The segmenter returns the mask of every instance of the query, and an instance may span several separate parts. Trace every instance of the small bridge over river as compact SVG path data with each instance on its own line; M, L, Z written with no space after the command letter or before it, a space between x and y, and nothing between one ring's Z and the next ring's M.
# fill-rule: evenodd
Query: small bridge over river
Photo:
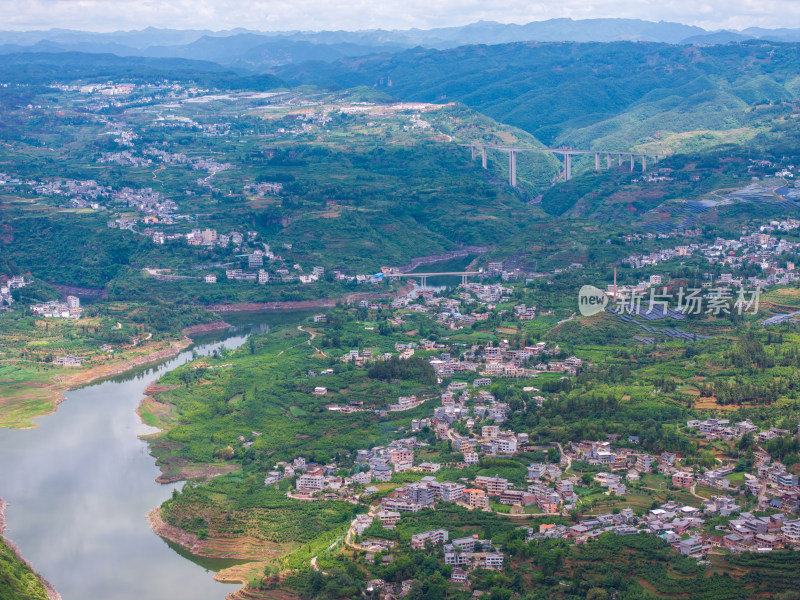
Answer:
M414 273L403 273L396 271L386 274L387 279L412 278L419 278L422 289L427 289L427 277L444 276L460 276L462 284L466 284L469 278L479 276L483 274L482 270L478 271L444 272Z
M662 156L654 153L642 153L627 151L616 151L584 150L578 149L517 146L468 144L461 144L461 146L471 148L473 161L480 153L483 169L488 168L487 161L487 149L499 150L508 153L509 159L509 182L512 187L517 187L517 173L516 160L518 152L546 152L562 156L564 163L563 178L566 182L572 178L572 157L578 155L594 155L596 172L601 169L601 156L605 156L607 169L612 168L613 158L617 159L619 168L629 160L631 173L634 171L637 158L641 161L642 172L646 172L648 157L657 163Z

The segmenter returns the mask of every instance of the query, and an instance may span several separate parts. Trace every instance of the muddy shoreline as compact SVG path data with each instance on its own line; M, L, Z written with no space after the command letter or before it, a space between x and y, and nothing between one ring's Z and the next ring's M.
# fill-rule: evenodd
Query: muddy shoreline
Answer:
M180 340L171 342L167 348L163 348L138 357L121 362L96 366L83 371L66 375L57 383L49 384L48 389L54 393L52 410L36 416L41 417L55 413L62 402L66 400L64 393L82 387L113 377L119 376L136 369L174 357L191 345L192 341L189 337L185 337ZM39 426L35 423L31 427L21 428L26 430Z
M45 589L49 600L63 600L52 584L34 569L33 565L23 557L18 547L10 540L4 536L6 526L5 511L8 505L1 497L0 500L0 538L11 550L16 556L19 561L23 563L38 577Z
M187 337L198 334L221 330L230 327L230 324L221 320L213 322L194 325L187 327L182 330L183 335Z
M161 515L161 508L160 506L148 512L147 519L152 531L164 539L176 544L195 555L200 556L205 556L202 552L198 536L185 531L164 521Z

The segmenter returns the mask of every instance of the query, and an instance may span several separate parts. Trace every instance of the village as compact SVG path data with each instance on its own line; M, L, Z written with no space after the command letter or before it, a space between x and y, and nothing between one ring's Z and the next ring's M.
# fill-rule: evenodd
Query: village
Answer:
M444 388L438 397L401 396L384 408L372 408L361 402L329 404L326 410L343 415L367 411L383 414L429 406L430 416L412 419L408 434L386 445L358 449L351 466L309 463L301 456L290 462L279 462L263 481L268 486L290 479L294 486L286 495L299 502L341 498L368 509L353 520L346 538L350 547L366 552L367 557L399 551L398 542L370 535L375 529L394 530L407 517L449 502L471 511L490 512L521 520L526 542L539 539L562 539L579 545L603 534L656 536L667 542L675 551L702 562L714 551L765 553L778 548L800 548L800 488L797 477L763 448L771 440L794 433L776 428L761 429L748 420L733 423L720 417L686 421L680 428L683 436L705 441L722 440L753 444L756 459L752 470L724 457L712 466L687 465L678 453L650 454L639 449L639 436L608 435L605 441L578 440L564 444L534 445L527 433L503 427L513 416L513 408L488 391L495 377L512 381L554 373L566 381L593 367L590 363L543 342L516 350L503 340L497 345L462 347L424 339L395 346L395 353L374 353L366 349L345 351L339 361L365 367L380 361L409 359L422 350ZM462 303L477 309L510 300L513 291L500 284L467 283L444 295L426 289L383 306L365 301L362 307L370 310L393 309L395 324L421 311L445 326L463 327ZM453 566L452 583L468 586L472 569L502 569L505 557L503 548L476 537L452 539L448 529L436 529L412 535L411 549L442 546L445 564ZM452 474L497 457L513 458L529 452L538 452L547 461L528 464L524 482L490 474L463 478ZM426 458L434 442L446 442L458 462L440 463ZM675 498L643 506L641 499L655 485ZM592 510L585 502L586 495L599 488L610 511ZM517 305L510 314L520 322L535 314L535 307ZM548 401L538 388L528 385L523 388L538 407ZM317 384L313 395L326 396L329 389ZM373 580L370 585L388 591L391 585ZM317 315L313 321L324 325L326 315ZM323 378L330 370L308 375ZM542 524L524 524L541 518Z
M765 288L776 285L787 285L799 278L794 263L790 261L782 266L779 259L780 255L786 253L796 253L800 247L800 243L787 242L776 235L782 232L792 231L800 228L800 221L792 218L781 221L772 221L758 230L741 236L738 240L717 238L713 243L682 245L647 254L633 254L622 261L636 269L651 267L663 262L683 257L701 256L707 260L710 265L717 265L733 270L751 264L758 265L764 275L743 278L724 273L714 282L712 274L704 274L703 287L709 288L713 286L738 287L748 284L754 288ZM642 284L625 288L629 292L643 291Z

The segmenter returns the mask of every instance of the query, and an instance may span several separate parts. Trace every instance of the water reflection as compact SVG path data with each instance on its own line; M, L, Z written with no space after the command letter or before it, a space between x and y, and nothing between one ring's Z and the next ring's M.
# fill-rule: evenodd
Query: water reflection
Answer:
M179 552L150 531L145 514L165 500L179 484L158 485L154 480L159 473L140 435L154 431L141 422L135 412L148 384L169 370L192 359L193 352L202 355L242 345L251 331L266 332L277 323L301 322L308 314L275 313L226 319L234 325L230 329L197 337L192 348L161 364L115 377L66 394L67 399L54 414L38 419L39 427L29 430L0 430L0 495L9 502L7 536L16 542L27 559L55 586L65 600L177 600L222 600L232 587L214 581L209 572L237 562L207 561Z

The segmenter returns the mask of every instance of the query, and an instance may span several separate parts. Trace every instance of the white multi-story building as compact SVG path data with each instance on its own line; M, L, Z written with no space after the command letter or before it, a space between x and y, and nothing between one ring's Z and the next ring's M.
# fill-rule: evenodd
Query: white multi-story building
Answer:
M453 482L443 482L440 487L441 496L443 501L454 502L461 499L466 488L464 484Z
M463 454L465 463L468 465L479 464L479 455L475 452L464 452Z
M296 487L298 489L320 491L324 489L325 479L323 475L312 475L304 474L297 478Z

